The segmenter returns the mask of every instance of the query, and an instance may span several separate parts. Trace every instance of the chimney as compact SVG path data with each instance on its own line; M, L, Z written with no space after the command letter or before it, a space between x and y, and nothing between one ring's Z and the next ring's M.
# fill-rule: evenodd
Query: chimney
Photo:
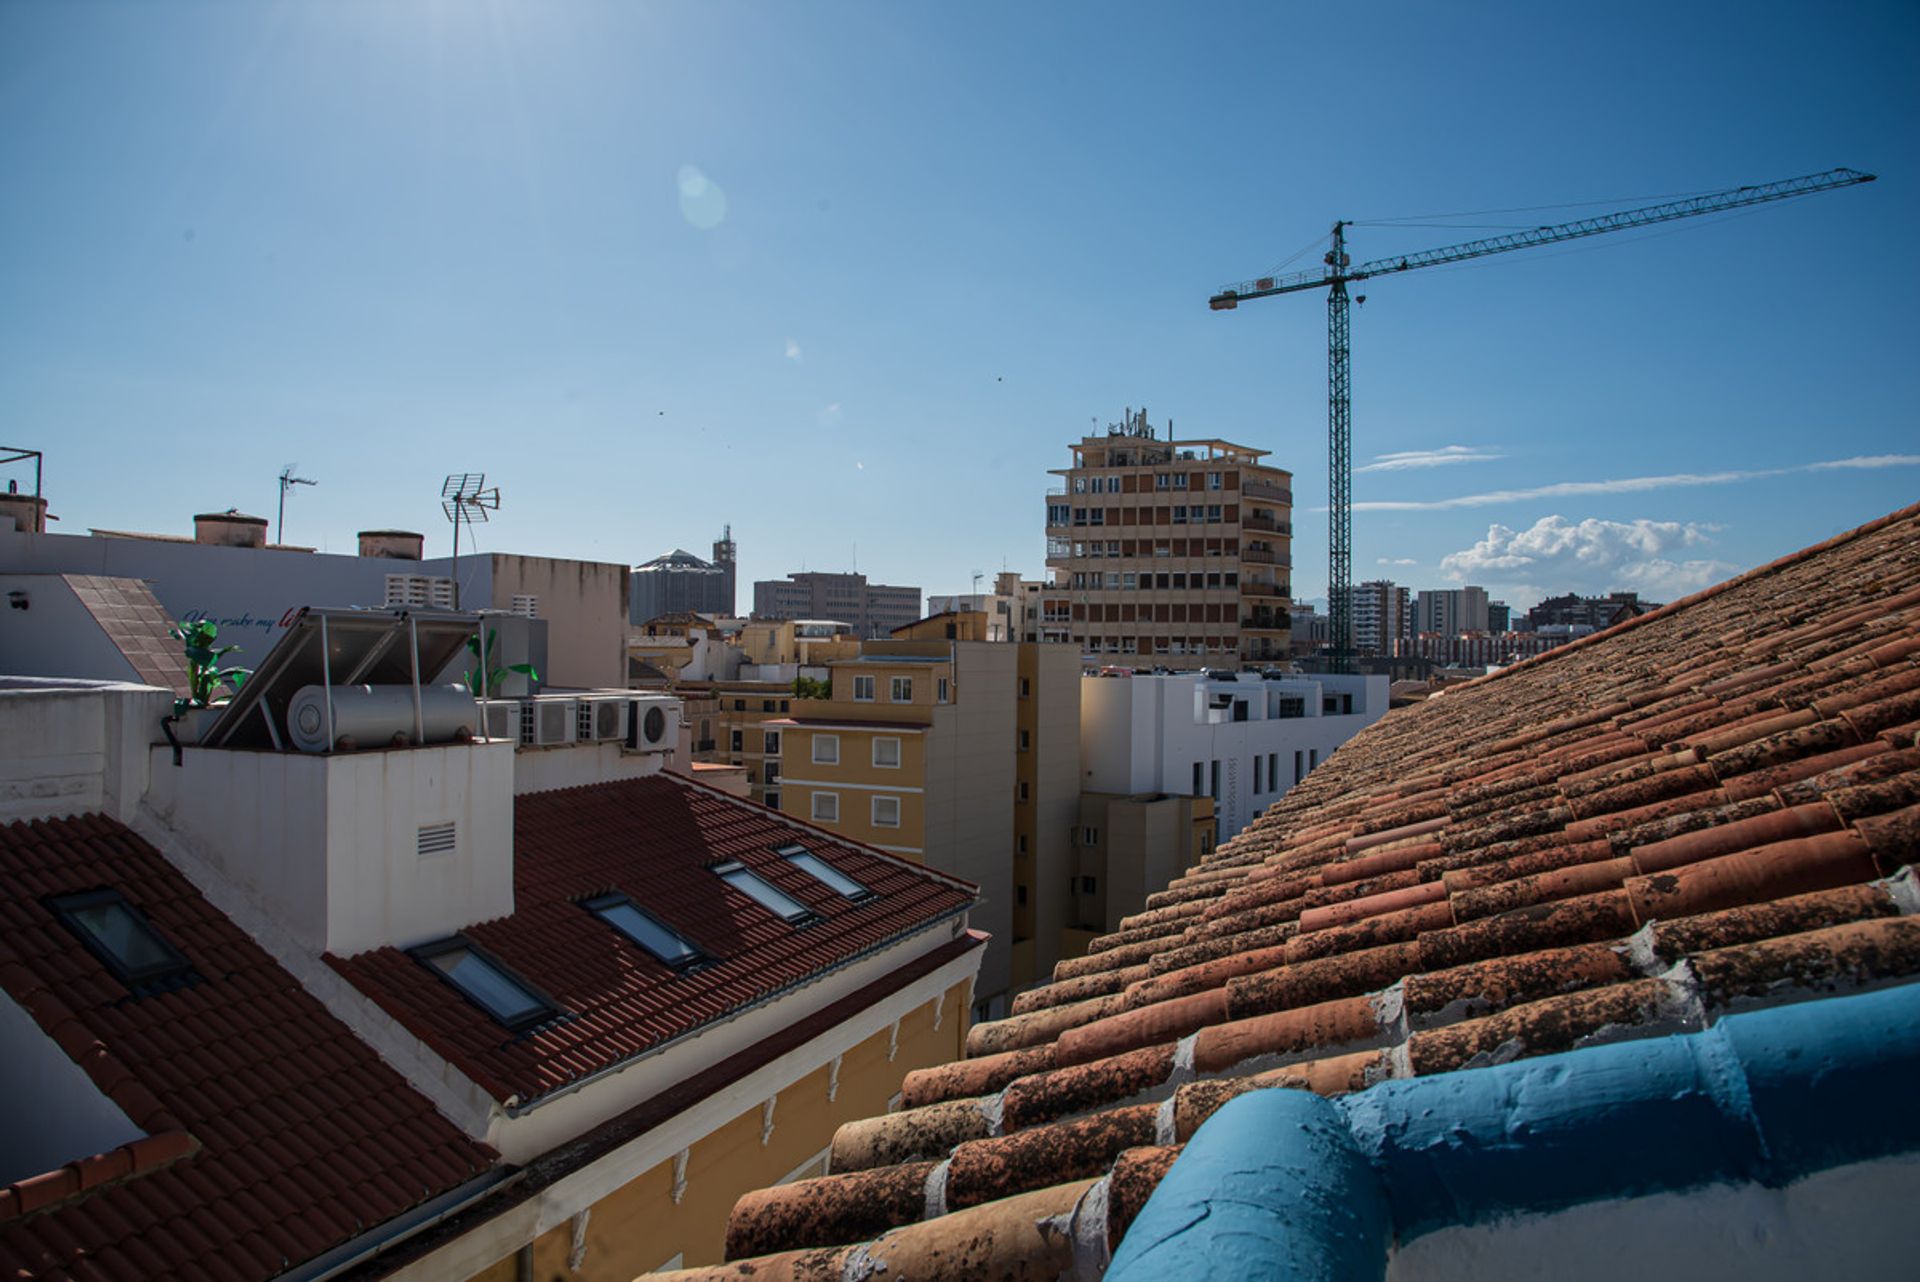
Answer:
M423 560L424 538L423 534L401 530L368 530L358 532L359 556L363 558L382 558L413 561Z
M265 547L268 522L265 518L240 513L234 508L222 513L198 514L194 517L196 543L220 546L260 548Z
M0 493L0 528L5 528L5 522L11 519L13 528L23 533L45 533L47 500L40 496L19 493L10 488L7 492Z

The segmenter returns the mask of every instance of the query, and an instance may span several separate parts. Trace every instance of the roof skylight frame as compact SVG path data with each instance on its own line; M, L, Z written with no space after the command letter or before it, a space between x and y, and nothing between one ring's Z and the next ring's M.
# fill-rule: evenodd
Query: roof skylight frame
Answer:
M795 842L778 847L775 852L789 863L851 903L865 903L877 897L877 892L841 869L829 863L803 844Z
M90 890L48 896L43 901L47 908L117 979L137 995L199 978L189 958L157 929L151 921L116 888L102 887ZM104 908L118 910L118 917L132 932L132 942L148 947L159 956L137 962L121 954L81 914Z
M729 886L752 899L761 907L795 927L804 927L822 920L822 916L798 898L775 886L740 860L733 859L710 865L710 869Z
M641 906L627 893L617 890L578 901L581 906L663 965L679 973L688 973L702 969L713 962L715 958L681 931L667 923L655 913ZM685 952L668 957L641 933L630 929L611 914L624 908L682 946Z
M409 949L408 954L478 1009L506 1029L519 1033L548 1022L565 1014L558 1003L492 954L463 934L457 934ZM440 964L440 959L457 952L463 952L500 982L520 992L529 1002L517 1011L500 1010L476 989L456 979L451 971Z

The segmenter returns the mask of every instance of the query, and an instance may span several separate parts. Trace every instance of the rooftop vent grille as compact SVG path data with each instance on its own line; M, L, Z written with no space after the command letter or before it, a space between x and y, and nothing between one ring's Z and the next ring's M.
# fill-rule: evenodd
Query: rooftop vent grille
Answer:
M453 852L456 847L456 825L450 822L446 824L423 826L418 829L417 844L418 857L425 857Z

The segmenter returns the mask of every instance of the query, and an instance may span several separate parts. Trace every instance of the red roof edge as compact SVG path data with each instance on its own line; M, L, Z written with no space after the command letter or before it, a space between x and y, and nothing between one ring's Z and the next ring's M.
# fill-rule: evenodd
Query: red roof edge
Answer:
M125 1182L155 1172L200 1151L200 1143L184 1130L176 1129L150 1134L95 1155L76 1159L53 1170L0 1187L0 1223L26 1217L67 1203L101 1187Z
M1498 679L1510 673L1565 655L1604 638L1614 636L1711 599L1726 591L1808 560L1815 556L1897 523L1920 515L1920 503L1915 503L1809 546L1786 554L1768 563L1697 591L1652 611L1623 620L1607 628L1573 640L1566 644L1532 656L1465 684L1469 686Z

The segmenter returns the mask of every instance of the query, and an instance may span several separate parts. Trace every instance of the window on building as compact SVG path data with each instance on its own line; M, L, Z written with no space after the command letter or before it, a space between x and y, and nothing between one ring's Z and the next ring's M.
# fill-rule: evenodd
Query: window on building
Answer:
M803 846L794 845L781 848L778 852L792 864L804 871L844 898L857 902L872 898L875 892L843 872L822 860Z
M1082 826L1082 844L1086 846L1096 845L1098 841L1098 831L1096 827L1088 826Z
M1265 791L1263 783L1263 776L1264 760L1260 755L1256 754L1253 759L1253 793L1258 794Z
M875 737L872 742L872 763L875 767L896 768L900 766L901 758L901 739L894 737Z
M1018 786L1018 800L1024 803L1030 799L1030 784L1026 781L1021 781Z
M786 714L790 709L789 700L783 699L779 701L779 711Z
M1030 732L1026 729L1020 729L1018 732L1018 750L1024 752L1030 750Z
M937 702L943 704L950 703L950 683L948 678L942 677L937 679Z
M764 798L764 803L769 809L779 810L781 807L780 796L779 792L770 790L765 793Z
M1296 750L1294 754L1294 778L1293 782L1297 785L1303 777L1304 773L1303 759L1304 755L1302 751Z
M1030 697L1030 678L1023 677L1019 679L1019 697L1024 698Z
M1221 763L1217 758L1211 761L1209 780L1210 778L1210 794L1217 803L1220 797L1221 771Z
M765 764L764 775L765 783L771 785L779 779L781 770L780 763L770 761Z
M763 738L763 750L768 755L778 755L781 749L781 732L776 730L764 731Z
M1122 588L1128 590L1133 590L1137 589L1138 583L1138 576L1136 572L1128 571L1122 573Z
M890 701L898 703L907 703L912 701L912 677L896 676L891 678L890 685Z
M507 1029L517 1031L546 1020L557 1013L554 1007L503 965L462 936L456 936L414 949L411 954Z
M745 711L746 703L744 699L734 699L734 711Z
M1188 515L1188 508L1184 505L1174 505L1172 515L1172 523L1177 524L1183 524L1187 523Z
M895 828L900 827L900 798L896 796L876 795L871 799L871 822L874 827Z
M1079 886L1081 893L1090 895L1096 892L1097 884L1096 879L1091 876L1081 876L1079 879Z
M735 729L730 732L730 751L737 754L744 752L744 732L739 729Z
M191 965L185 956L159 935L143 915L116 890L104 889L50 898L45 902L58 919L123 983L130 987L154 985L191 975Z
M834 792L816 791L811 796L810 817L814 822L827 823L837 823L839 818L838 794Z
M1086 493L1087 478L1083 476L1076 476L1073 480L1073 488L1075 493Z
M1016 886L1016 900L1017 906L1024 907L1027 905L1028 897L1028 889L1024 884Z
M1279 790L1278 777L1279 754L1274 752L1267 755L1267 775L1269 790Z
M817 915L808 907L749 870L737 860L713 866L713 871L730 886L746 895L764 908L792 924L803 924L817 919ZM818 800L823 794L832 798L836 795L815 793L817 819Z
M840 759L839 752L839 739L837 735L816 733L812 738L811 761L816 764L838 765Z
M1221 490L1223 487L1223 474L1219 472L1211 472L1207 474L1207 488L1210 490Z
M1223 509L1222 505L1209 505L1208 510L1208 521L1214 523L1222 522L1223 518Z
M853 679L853 700L858 701L875 701L875 678L871 675L855 675Z
M1192 782L1191 795L1196 796L1202 795L1204 791L1204 763L1196 761L1192 767Z
M583 907L592 912L666 965L683 971L706 959L701 950L651 914L637 907L626 894L612 893L581 901Z

